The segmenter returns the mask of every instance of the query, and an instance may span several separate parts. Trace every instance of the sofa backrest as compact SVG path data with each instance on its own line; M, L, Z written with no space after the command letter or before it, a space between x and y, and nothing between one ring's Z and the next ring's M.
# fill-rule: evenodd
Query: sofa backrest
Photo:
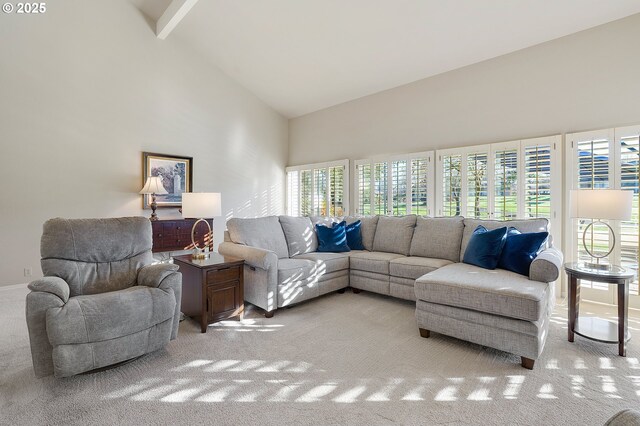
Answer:
M288 248L289 257L317 251L318 246L317 236L314 226L309 217L279 216L280 224L284 233Z
M149 219L141 217L127 217L104 219L66 219L58 218L49 220L44 224L41 242L41 265L44 276L58 276L68 283L71 296L94 294L120 290L137 284L137 273L140 268L153 262L152 250L152 231Z
M463 217L459 216L449 217L428 217L418 216L416 220L416 225L413 236L410 249L410 255L424 257L450 260L454 262L459 262L460 250L464 228Z
M484 226L486 229L491 230L503 227L514 227L523 233L538 232L549 231L549 220L545 218L526 219L501 221L497 220L476 219L464 218L464 228L461 247L459 255L459 261L462 261L466 248L475 229L480 225Z
M416 215L408 215L406 216L379 216L373 244L373 250L378 251L402 254L408 256L410 252L410 248L416 222Z
M289 258L289 252L286 240L278 216L269 216L268 217L252 218L232 218L227 221L227 227L230 239L235 243L264 249L272 251L280 258Z

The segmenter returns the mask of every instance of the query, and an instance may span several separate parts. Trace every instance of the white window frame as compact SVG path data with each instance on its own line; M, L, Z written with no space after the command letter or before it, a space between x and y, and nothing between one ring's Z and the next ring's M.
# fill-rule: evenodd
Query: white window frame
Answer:
M407 174L406 178L407 196L406 214L412 214L412 197L413 189L412 184L411 165L412 160L426 158L428 163L427 172L427 215L433 215L435 203L434 196L434 178L435 174L434 161L434 151L425 151L410 154L379 157L374 157L367 159L362 159L354 161L355 169L354 178L353 182L354 186L354 212L359 215L360 195L358 177L358 167L362 165L369 165L371 168L371 177L374 175L375 164L382 163L386 163L387 171L387 182L386 186L387 198L387 215L393 215L393 180L391 174L392 170L392 165L394 161L407 161ZM375 191L374 179L372 178L369 185L372 214L375 214L375 209L373 203Z
M518 157L517 210L517 218L524 218L525 208L525 190L524 181L525 159L525 151L527 147L538 145L549 145L551 149L551 204L550 231L556 246L561 247L562 239L562 198L563 194L562 187L561 153L562 135L556 135L544 137L534 138L459 148L436 150L436 181L440 183L444 181L443 156L461 155L461 194L460 207L461 215L467 217L468 197L468 181L467 170L469 154L480 153L488 153L487 166L488 171L487 184L489 215L488 219L495 219L495 157L497 152L510 149L516 149ZM437 215L442 216L444 205L444 195L442 185L436 185L435 198Z
M343 210L344 216L349 215L350 209L350 163L348 159L334 161L286 167L285 172L286 192L285 196L287 201L286 210L287 214L292 215L290 194L289 193L289 183L288 176L289 172L298 171L298 197L300 196L301 180L302 171L310 170L312 175L311 184L311 212L315 211L316 207L314 193L315 195L315 170L325 169L327 179L326 205L328 206L327 216L330 214L331 198L331 177L329 172L329 168L342 166L344 171L343 178ZM300 216L300 199L298 198L297 202L298 210L296 216Z
M579 141L605 139L609 141L609 157L608 161L609 189L621 189L621 148L619 142L622 138L640 134L640 125L601 129L591 131L566 134L566 159L565 166L566 174L565 178L566 196L566 211L570 213L570 202L569 191L576 188L578 168L576 157ZM577 233L577 222L568 215L566 221L564 254L566 261L575 261L577 252L581 243ZM580 289L582 298L602 303L617 304L617 297L616 286L608 285L607 290L602 290L591 288L585 286ZM620 251L621 247L619 242L611 256L611 263L620 264ZM629 306L640 309L640 297L630 294ZM621 226L619 221L609 221L617 236L620 237Z

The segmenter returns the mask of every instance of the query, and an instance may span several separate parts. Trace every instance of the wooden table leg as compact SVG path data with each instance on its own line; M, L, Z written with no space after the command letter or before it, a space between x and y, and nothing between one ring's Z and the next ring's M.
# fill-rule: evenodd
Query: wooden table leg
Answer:
M568 331L568 342L574 342L574 333L575 325L579 315L580 289L577 278L573 274L569 274L569 308Z
M619 352L620 356L626 357L626 340L628 329L628 303L629 281L625 281L625 284L618 284L618 330Z

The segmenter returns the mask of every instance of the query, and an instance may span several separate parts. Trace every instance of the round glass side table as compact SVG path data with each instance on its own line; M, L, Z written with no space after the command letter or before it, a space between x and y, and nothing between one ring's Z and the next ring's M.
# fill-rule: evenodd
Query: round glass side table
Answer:
M591 268L582 263L574 262L564 264L564 268L568 276L569 286L568 342L574 342L574 334L596 341L605 343L618 344L620 356L626 356L626 342L631 338L628 328L628 313L629 287L631 280L635 277L635 272L618 266L612 266L609 270ZM617 285L618 319L618 324L596 317L579 317L580 291L580 280L586 280Z

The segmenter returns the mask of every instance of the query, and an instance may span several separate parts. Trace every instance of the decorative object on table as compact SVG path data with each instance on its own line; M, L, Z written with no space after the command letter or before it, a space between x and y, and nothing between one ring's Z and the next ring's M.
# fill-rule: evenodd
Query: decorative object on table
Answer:
M602 189L585 189L581 190L571 190L570 193L571 218L582 219L591 219L591 221L584 230L582 240L584 248L588 255L595 259L595 263L593 262L586 263L585 266L592 269L609 269L610 265L602 264L599 261L611 254L615 247L616 241L616 237L612 227L602 220L630 220L632 211L633 191L624 190ZM603 254L596 253L593 248L593 240L594 226L603 225L611 236L611 244L609 250ZM591 249L586 241L588 232L592 232Z
M192 168L193 158L181 156L146 152L143 152L143 172L142 176L146 178L147 176L160 177L166 193L157 196L157 207L181 207L183 193L192 191ZM150 199L149 195L143 195L143 208L150 208Z
M202 248L199 247L194 235L197 225L201 222L206 223L209 229L210 240L213 241L213 233L212 228L204 218L209 217L221 216L221 193L185 193L183 196L182 217L187 218L193 218L198 219L194 224L192 228L192 241L194 248L193 259L203 259L209 257L209 243ZM205 237L205 242L208 240Z
M156 199L157 195L162 195L167 194L167 192L162 184L162 178L158 176L148 176L143 188L138 192L144 196L151 195L152 201L150 204L152 211L150 218L150 220L154 221L159 220L156 213L157 205Z
M568 341L574 343L574 333L588 339L606 343L619 344L619 356L626 356L626 342L631 339L628 329L628 316L629 286L636 273L618 266L611 266L607 269L586 267L583 263L565 263L564 267L569 280L569 296ZM606 320L590 316L579 317L580 283L582 279L592 281L617 285L618 324Z
M182 274L182 302L181 309L184 314L197 320L200 324L202 333L206 333L208 324L223 320L236 319L241 320L244 309L244 261L238 258L212 253L208 259L195 259L188 255L174 257L174 263Z

